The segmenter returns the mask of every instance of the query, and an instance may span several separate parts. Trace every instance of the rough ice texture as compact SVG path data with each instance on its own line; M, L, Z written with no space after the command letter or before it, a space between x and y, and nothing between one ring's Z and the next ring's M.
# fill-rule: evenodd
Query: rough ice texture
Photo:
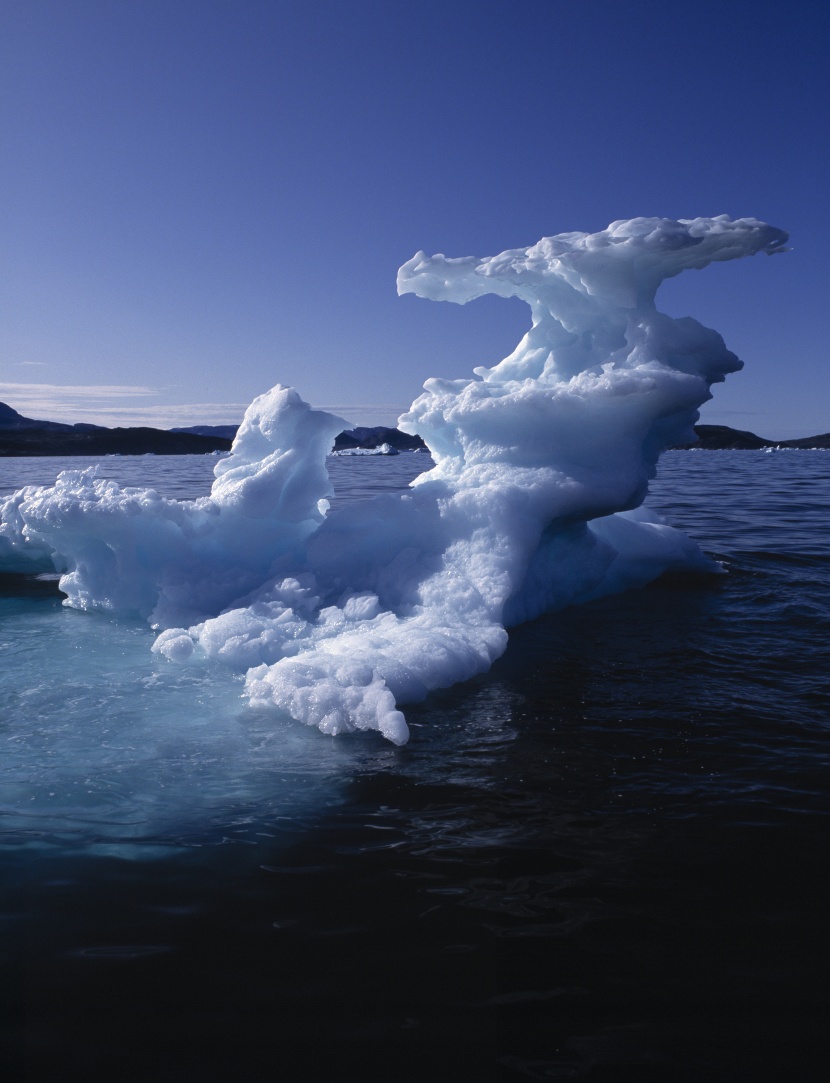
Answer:
M431 379L398 426L425 439L436 465L401 495L384 495L328 514L326 456L346 421L308 406L293 389L277 387L250 406L229 457L219 462L210 497L188 503L164 499L152 490L124 489L87 471L65 471L53 487L29 487L0 504L0 570L31 572L56 567L70 606L139 615L160 631L152 649L176 662L218 659L246 675L246 693L328 733L374 729L401 745L409 733L399 706L487 669L507 646L506 628L558 608L646 583L669 569L715 569L692 541L641 507L662 449L692 440L699 406L710 397L709 386L742 366L717 333L689 318L673 319L655 310L654 295L662 279L716 260L782 250L787 234L755 220L723 217L685 221L644 218L614 223L599 234L567 233L486 259L417 255L398 271L398 292L463 303L488 293L523 298L531 307L532 327L510 356L467 381Z

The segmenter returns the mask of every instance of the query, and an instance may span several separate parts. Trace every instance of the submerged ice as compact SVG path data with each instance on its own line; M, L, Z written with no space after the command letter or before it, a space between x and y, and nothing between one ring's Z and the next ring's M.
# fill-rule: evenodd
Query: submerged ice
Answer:
M59 571L67 606L141 617L159 631L152 650L176 663L198 664L217 659L245 675L246 693L254 703L274 705L327 733L374 728L399 745L409 733L399 706L486 670L506 648L508 627L561 607L646 583L669 569L715 569L692 541L641 507L662 450L693 439L692 427L712 385L742 366L717 333L689 318L673 319L657 311L653 300L661 280L717 260L782 250L787 234L756 220L723 217L677 221L645 218L616 222L598 234L566 233L487 259L416 255L398 271L398 292L463 303L488 293L522 298L531 308L532 326L510 356L468 380L431 379L398 426L425 439L435 465L405 491L332 510L326 457L345 420L308 406L293 389L277 386L250 405L229 456L217 463L211 496L193 501L167 500L151 489L124 488L96 477L94 470L63 472L52 487L27 487L0 503L0 571Z

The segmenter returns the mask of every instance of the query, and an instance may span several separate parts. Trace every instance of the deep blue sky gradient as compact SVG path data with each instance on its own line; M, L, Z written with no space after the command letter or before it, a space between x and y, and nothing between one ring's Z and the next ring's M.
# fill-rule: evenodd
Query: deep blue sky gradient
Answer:
M462 308L395 295L395 270L416 251L486 256L562 231L601 229L614 219L641 216L753 215L791 232L791 253L716 266L673 279L658 295L659 308L715 327L748 366L717 391L702 417L779 438L830 431L830 378L827 365L828 285L824 213L830 191L828 161L829 5L817 2L614 0L271 0L2 0L0 7L0 398L33 417L167 425L238 420L250 399L279 381L356 422L391 423L429 376L461 377L508 354L530 323L524 304L487 297Z

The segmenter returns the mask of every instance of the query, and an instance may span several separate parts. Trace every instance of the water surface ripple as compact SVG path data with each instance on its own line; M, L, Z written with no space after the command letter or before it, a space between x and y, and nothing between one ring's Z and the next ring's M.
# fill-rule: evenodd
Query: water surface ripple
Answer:
M36 1080L117 1079L129 1062L136 1078L204 1081L298 1079L347 1074L366 1080L530 1081L823 1080L828 1055L828 811L830 600L830 455L816 452L676 452L664 456L648 502L720 560L728 574L704 579L667 579L649 588L562 612L514 630L507 653L488 674L408 709L413 741L400 750L367 733L333 740L240 702L238 685L220 674L162 666L150 655L147 629L64 610L50 587L5 583L0 605L3 773L0 777L4 1039L9 1078ZM162 459L106 460L111 476L183 498L203 495L210 485L211 458ZM338 500L358 499L405 484L429 460L403 456L331 460ZM64 460L7 460L3 484L49 481Z

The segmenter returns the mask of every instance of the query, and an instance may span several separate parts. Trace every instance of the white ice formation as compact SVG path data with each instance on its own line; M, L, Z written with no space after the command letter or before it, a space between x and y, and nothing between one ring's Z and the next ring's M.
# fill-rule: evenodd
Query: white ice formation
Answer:
M397 449L387 443L384 443L374 448L350 448L334 451L331 454L338 457L369 456L394 456L399 454Z
M141 616L160 631L152 649L176 662L218 659L246 675L246 693L328 733L374 728L399 745L409 738L399 705L484 671L505 650L508 627L557 608L646 583L669 569L714 569L694 543L641 507L661 450L687 440L711 385L742 365L717 334L691 319L673 319L655 310L654 295L662 279L715 261L783 249L787 234L756 220L722 217L677 221L647 218L615 222L599 234L566 233L487 259L415 256L398 271L398 292L463 303L487 293L521 297L532 309L532 327L509 357L470 380L431 380L398 425L426 441L436 465L405 490L328 512L327 454L346 421L306 405L294 390L278 386L251 404L229 457L218 462L210 497L184 503L96 478L93 471L64 471L53 487L28 487L0 504L0 571L59 570L67 606Z

